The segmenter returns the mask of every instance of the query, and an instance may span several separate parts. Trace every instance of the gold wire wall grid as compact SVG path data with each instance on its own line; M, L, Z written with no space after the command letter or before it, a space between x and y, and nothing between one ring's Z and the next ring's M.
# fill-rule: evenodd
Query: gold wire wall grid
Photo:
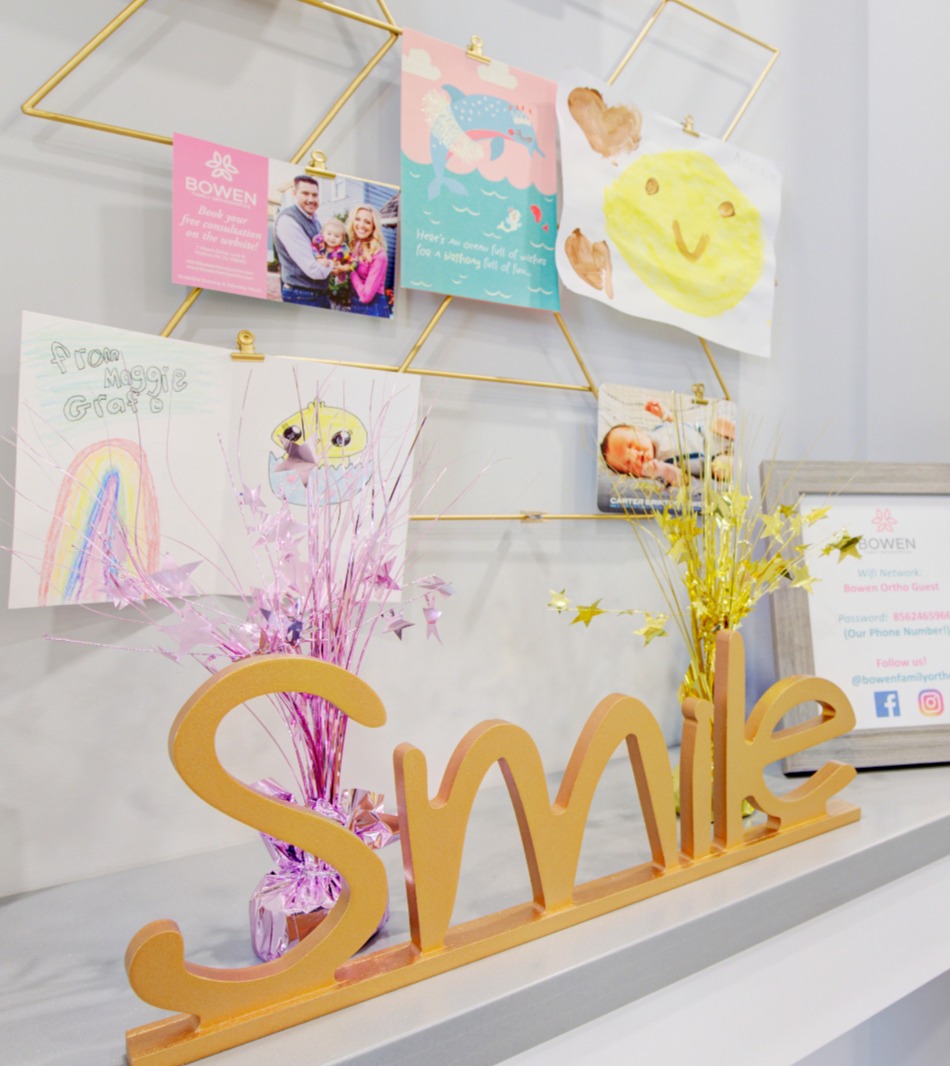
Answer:
M234 970L187 963L182 933L172 920L151 921L134 936L125 955L129 982L141 999L176 1014L126 1033L129 1066L178 1066L496 954L858 820L860 809L832 798L856 776L853 767L831 761L788 794L775 795L763 772L774 761L849 732L855 715L843 691L827 680L799 675L779 681L762 696L746 721L744 649L739 632L718 635L714 702L691 698L684 701L679 833L669 757L660 725L640 700L615 693L599 703L581 732L552 805L538 748L525 730L505 721L487 721L469 731L453 752L437 793L432 799L424 752L404 742L394 752L398 819L410 923L410 941L352 958L376 929L388 900L387 872L377 855L343 827L306 809L263 796L227 773L214 751L216 730L229 711L262 694L289 691L319 694L365 727L381 726L387 717L380 699L363 680L332 664L294 655L254 656L230 665L206 681L185 704L172 726L169 751L180 776L202 799L233 818L323 858L341 873L346 886L336 906L315 931L277 960ZM464 841L473 804L484 777L497 762L502 767L517 816L527 868L526 903L452 927ZM626 743L652 859L585 884L576 884L578 861L591 805L604 768L619 746ZM788 711L810 700L819 704L819 714L795 728L778 728ZM746 797L766 818L751 828L741 816Z
M168 145L172 144L172 137L41 109L37 105L72 73L117 30L144 6L149 0L133 0L33 94L22 105L23 112L31 116ZM373 69L377 66L402 33L384 0L377 0L382 20L321 0L298 0L310 6L385 31L389 37L350 83L291 159L291 163L299 163ZM613 83L648 35L667 4L675 3L744 38L772 52L768 63L732 121L723 139L730 135L778 57L778 50L739 29L680 0L662 0L608 81ZM590 392L596 397L597 389L560 313L554 315L588 385L582 387L549 382L427 370L413 370L414 373ZM373 364L346 362L342 365L406 372L441 317L452 297L446 297L412 347L406 359L398 368ZM159 334L169 337L202 293L202 288L192 288ZM465 52L474 60L488 63L481 37L473 36ZM698 338L726 399L731 397L707 343Z
M25 115L172 146L172 136L153 133L62 113L40 109L36 106L70 75L119 28L128 22L149 0L133 0L129 4L22 104L21 109ZM322 8L334 14L386 30L390 37L350 83L321 122L300 148L291 162L299 162L359 86L382 59L403 31L393 21L384 0L376 0L385 21L372 18L320 0L299 0L299 2Z
M428 522L443 521L517 521L524 524L539 523L557 520L625 520L647 516L619 513L559 513L540 511L522 511L509 513L487 514L417 514L408 516L410 521L424 521Z
M722 136L723 141L728 140L767 77L780 54L779 49L712 15L681 0L662 0L648 19L643 28L607 81L610 86L614 83L652 30L666 7L670 4L674 4L770 52L768 60ZM721 388L725 399L731 400L730 394L717 364L706 340L701 337L697 337ZM700 136L694 127L693 115L686 115L683 124L684 134Z
M390 36L350 83L290 160L294 164L299 164L370 73L381 61L402 34L402 29L395 24L384 0L376 0L385 20L378 20L320 0L298 0L303 3L323 9L333 14L386 30ZM161 331L160 336L169 337L204 289L193 287ZM331 178L337 176L326 169L326 155L319 151L313 151L310 164L305 168L308 172Z
M443 299L399 366L347 360L318 359L314 361L357 368L463 380L480 381L590 393L596 398L599 391L560 312L552 312L586 384L575 384L419 368L412 364L437 326L454 297L447 295ZM39 109L37 105L120 27L149 1L133 0L21 106L24 114L170 145L171 137ZM384 0L375 0L383 18L379 19L322 0L298 0L303 3L384 31L388 34L387 39L349 84L289 161L299 164L374 68L381 62L403 31L395 22ZM739 29L680 0L662 0L607 81L612 84L624 69L656 23L667 4L674 3L768 50L771 54L769 61L731 122L723 139L728 139L778 57L778 50ZM514 514L442 516L451 520L503 519L524 521L558 519L626 517L610 515L564 515L528 512ZM161 331L160 336L170 336L204 290L192 288ZM699 341L726 400L732 398L707 342L700 336ZM335 176L326 166L326 155L314 150L306 171L325 177ZM468 56L476 62L489 62L481 37L473 36L466 50ZM235 357L254 358L260 353L244 352L240 345ZM694 134L691 117L687 116L683 131Z
M643 29L631 45L621 61L607 80L609 84L613 84L652 30L665 8L670 4L674 4L695 14L769 52L770 56L766 64L722 136L722 140L728 140L770 72L780 53L779 49L749 34L743 30L681 0L661 0L660 4L648 19ZM692 116L687 115L684 121L684 132L695 134Z
M27 115L172 146L173 140L171 136L156 134L55 112L38 109L36 105L61 83L120 27L142 8L149 0L134 0L82 48L23 104L21 110ZM298 164L371 72L381 61L402 33L402 29L395 24L384 0L376 0L384 19L376 19L321 0L298 0L308 5L322 8L333 14L385 30L389 37L352 80L290 160ZM169 336L203 291L201 288L192 288L161 332L160 336Z
M23 104L21 109L25 115L168 145L172 144L171 137L56 112L38 109L37 105L55 88L60 84L119 28L144 6L147 0L133 0L33 94Z
M36 105L71 74L120 27L142 8L149 0L134 0L126 7L67 62L22 105L21 110L27 115L172 146L173 140L171 136L157 134L50 111L38 109ZM377 19L322 0L299 0L299 2L326 10L332 14L385 30L389 37L351 81L289 161L299 163L373 70L378 65L402 34L402 30L393 20L385 0L376 0L384 19ZM170 336L181 320L204 290L193 287L161 331L160 336Z
M383 364L335 359L313 358L313 362L386 372L403 373L452 379L510 384L567 391L591 392L596 398L598 391L584 360L559 311L552 313L585 379L586 384L572 384L480 374L420 368L412 365L415 359L455 297L446 295L413 345L402 363L397 366Z
M316 358L314 362L385 372L408 373L442 378L499 383L569 391L590 392L596 399L598 390L582 356L560 312L552 312L586 384L568 384L539 380L418 368L413 366L414 361L455 297L446 294L399 366L350 360ZM162 330L160 336L170 336L203 290L197 287L191 291ZM334 177L334 173L326 169L325 153L313 151L311 164L304 168L315 176ZM484 54L482 38L473 35L465 53L476 62L490 63L491 59ZM340 14L339 8L322 0L302 0L300 1ZM316 138L315 134L290 162L299 163ZM316 132L321 134L339 109L336 104ZM402 28L392 25L392 32L402 34ZM395 40L394 36L387 44L387 50ZM375 20L368 20L374 25L381 25Z

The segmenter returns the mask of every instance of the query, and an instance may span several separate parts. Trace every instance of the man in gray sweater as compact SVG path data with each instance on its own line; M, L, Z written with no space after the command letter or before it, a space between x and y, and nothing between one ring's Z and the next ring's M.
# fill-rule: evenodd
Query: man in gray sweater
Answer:
M282 301L324 308L329 308L328 279L331 269L324 259L322 264L315 256L312 243L315 236L321 233L322 227L316 216L320 198L319 184L316 179L304 173L294 178L294 202L281 210L275 220L274 243L280 266Z

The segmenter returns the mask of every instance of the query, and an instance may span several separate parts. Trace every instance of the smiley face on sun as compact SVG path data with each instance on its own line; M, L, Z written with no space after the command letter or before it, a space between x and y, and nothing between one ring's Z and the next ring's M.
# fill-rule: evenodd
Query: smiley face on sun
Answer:
M752 289L764 271L765 247L760 212L712 158L700 151L672 150L643 156L633 163L604 191L604 212L608 236L639 279L666 302L685 312L704 317L716 316L736 306Z

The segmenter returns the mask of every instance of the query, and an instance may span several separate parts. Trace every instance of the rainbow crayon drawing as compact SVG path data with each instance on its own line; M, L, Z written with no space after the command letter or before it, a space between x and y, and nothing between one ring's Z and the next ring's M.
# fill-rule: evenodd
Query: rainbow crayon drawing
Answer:
M76 454L62 480L46 540L38 594L39 605L99 601L110 586L110 579L130 557L148 573L159 568L160 526L158 500L145 453L137 443L122 439L110 439L93 443Z

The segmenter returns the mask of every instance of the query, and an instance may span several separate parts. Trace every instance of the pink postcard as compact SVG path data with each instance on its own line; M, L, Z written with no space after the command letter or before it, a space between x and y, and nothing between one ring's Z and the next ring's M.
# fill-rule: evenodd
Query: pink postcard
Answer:
M399 187L338 175L328 179L308 174L303 165L274 160L196 138L175 133L173 153L172 281L188 286L382 318L392 318L399 209Z

